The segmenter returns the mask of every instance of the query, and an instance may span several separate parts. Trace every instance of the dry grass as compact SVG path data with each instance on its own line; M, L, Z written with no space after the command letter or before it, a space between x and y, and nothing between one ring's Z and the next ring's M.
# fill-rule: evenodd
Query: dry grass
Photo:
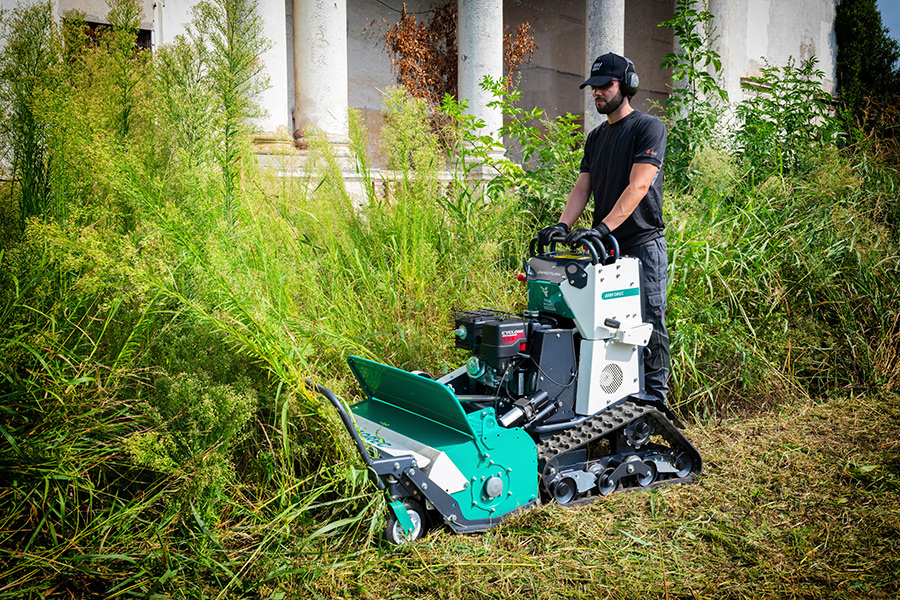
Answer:
M894 598L900 593L900 403L895 395L876 399L799 400L762 414L692 427L687 432L705 457L705 472L697 484L666 488L648 493L621 494L588 506L565 509L555 504L527 512L495 530L480 535L456 536L443 529L435 529L421 542L401 549L383 548L362 552L356 560L328 568L320 578L294 589L306 596L328 598L826 598Z

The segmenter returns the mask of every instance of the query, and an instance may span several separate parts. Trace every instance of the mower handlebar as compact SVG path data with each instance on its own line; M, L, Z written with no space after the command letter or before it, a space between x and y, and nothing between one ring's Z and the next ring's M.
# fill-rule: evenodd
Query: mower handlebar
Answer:
M557 243L564 243L566 238L565 233L557 233L550 236L549 243L546 247L539 242L539 238L536 236L531 239L529 245L529 252L530 256L535 256L538 254L546 254L555 251Z
M596 235L587 235L578 242L590 255L592 264L610 264L616 262L621 254L618 242L610 233L602 239ZM532 238L529 244L529 253L531 257L555 252L557 243L565 243L566 235L562 233L551 236L547 247L539 243L538 237ZM603 241L608 240L609 250Z

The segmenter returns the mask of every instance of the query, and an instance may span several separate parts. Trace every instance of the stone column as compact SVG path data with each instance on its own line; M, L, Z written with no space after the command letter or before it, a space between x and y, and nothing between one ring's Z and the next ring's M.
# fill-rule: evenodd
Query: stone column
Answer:
M586 0L585 27L585 55L584 80L589 77L591 65L598 56L610 52L624 56L625 40L625 0ZM585 109L585 130L589 131L604 121L605 117L597 113L589 87L585 89L584 105Z
M283 2L263 2L257 4L259 15L263 23L264 36L272 42L272 47L261 56L269 82L269 87L260 93L256 100L268 112L266 116L254 120L254 124L259 132L254 138L259 151L266 152L270 144L280 145L290 140L291 126L289 115L288 74L288 62L286 36L287 27L285 6Z
M499 138L499 130L503 123L502 113L499 109L487 107L487 103L494 99L492 94L481 89L480 84L485 74L497 79L503 76L503 0L458 0L458 28L457 32L459 53L458 64L458 77L459 99L468 101L468 113L484 121L486 127L480 133Z
M312 127L323 131L331 143L344 146L348 143L348 94L347 23L346 0L293 0L294 83L295 89L294 128L302 148L304 137Z
M191 10L196 3L192 0L188 2L176 2L160 0L154 3L154 37L153 41L154 47L170 44L174 42L177 36L185 33L187 27L191 20Z

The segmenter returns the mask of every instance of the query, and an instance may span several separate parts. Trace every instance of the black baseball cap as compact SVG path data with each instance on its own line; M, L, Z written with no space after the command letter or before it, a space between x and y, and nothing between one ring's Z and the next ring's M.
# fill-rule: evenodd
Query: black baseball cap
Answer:
M597 58L592 65L590 76L586 81L579 86L581 90L587 86L602 87L606 85L611 81L615 79L621 81L625 76L629 62L623 57L613 53L607 53Z

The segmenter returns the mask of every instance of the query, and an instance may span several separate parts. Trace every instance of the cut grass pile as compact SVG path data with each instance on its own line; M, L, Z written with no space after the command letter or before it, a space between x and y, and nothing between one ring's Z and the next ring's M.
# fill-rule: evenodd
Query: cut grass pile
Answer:
M900 397L888 396L865 399L796 400L759 414L689 428L687 433L705 458L704 473L696 484L666 487L652 492L618 494L586 506L567 508L554 504L527 512L482 535L456 536L444 528L435 528L423 541L400 548L375 548L329 568L318 579L294 590L305 597L347 598L897 598L900 591Z

